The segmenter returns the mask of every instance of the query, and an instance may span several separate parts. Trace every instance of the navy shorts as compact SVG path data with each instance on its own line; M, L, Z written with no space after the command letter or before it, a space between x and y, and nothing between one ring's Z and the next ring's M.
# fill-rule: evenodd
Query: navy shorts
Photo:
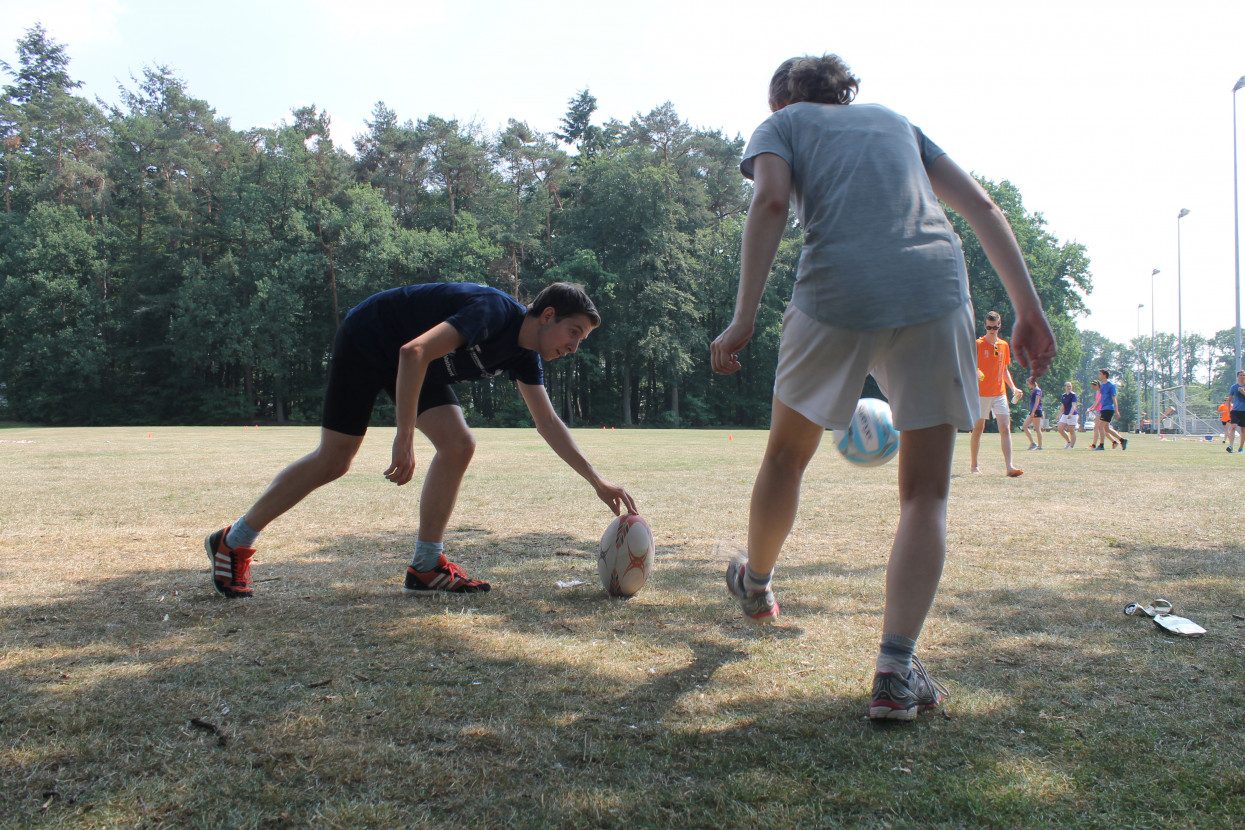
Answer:
M1233 424L1238 426L1245 427L1245 410L1232 410L1230 413L1230 419Z
M322 416L322 427L351 436L363 436L366 432L377 396L383 390L391 400L396 400L396 374L378 367L355 346L345 327L339 327L332 350ZM425 382L421 390L416 414L441 405L460 405L450 385Z

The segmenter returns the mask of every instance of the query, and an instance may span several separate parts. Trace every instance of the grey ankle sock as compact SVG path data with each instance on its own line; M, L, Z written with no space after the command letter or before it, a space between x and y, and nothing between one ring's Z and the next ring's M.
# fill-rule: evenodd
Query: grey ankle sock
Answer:
M250 527L244 517L238 519L232 526L225 539L225 544L229 549L240 548L253 548L259 532Z
M912 659L915 650L916 640L899 635L883 633L876 664L876 671L881 672L894 672L906 678L911 671Z
M769 589L772 577L772 571L762 574L755 571L748 565L744 571L743 586L748 593L763 593Z
M412 566L415 570L423 572L434 570L443 554L444 542L435 543L417 540Z

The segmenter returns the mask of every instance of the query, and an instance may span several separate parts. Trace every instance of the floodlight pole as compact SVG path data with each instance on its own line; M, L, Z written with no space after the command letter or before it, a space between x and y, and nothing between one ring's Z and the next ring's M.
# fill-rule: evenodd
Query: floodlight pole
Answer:
M1177 216L1178 244L1178 346L1179 374L1177 387L1178 395L1178 413L1180 421L1178 429L1178 434L1184 434L1186 430L1185 411L1185 370L1182 325L1182 298L1181 231L1180 220L1191 212L1182 208Z
M1141 432L1142 410L1142 384L1141 379L1135 378L1137 385L1137 407L1136 422L1137 426L1136 431L1139 435ZM1139 303L1137 307L1137 340L1139 347L1141 334L1140 325L1140 313L1145 304ZM1143 378L1145 365L1144 353L1139 350L1139 356L1142 360Z
M1238 192L1237 135L1236 92L1245 86L1245 76L1241 76L1232 89L1233 117L1233 172L1234 194L1234 241L1235 263L1235 369L1238 373L1242 367L1241 353L1242 349L1240 277L1240 240L1239 229L1240 225Z
M1151 364L1156 362L1156 348L1154 286L1154 277L1160 273L1160 269L1153 269L1151 276L1151 332L1150 359L1147 364L1148 373L1150 372ZM1161 420L1158 416L1158 383L1157 366L1153 366L1152 374L1151 397L1152 398L1151 423L1161 437Z

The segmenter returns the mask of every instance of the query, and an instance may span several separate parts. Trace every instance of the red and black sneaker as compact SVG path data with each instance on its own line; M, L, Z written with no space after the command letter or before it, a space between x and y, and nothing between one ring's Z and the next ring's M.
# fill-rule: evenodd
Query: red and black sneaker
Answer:
M457 593L467 593L488 592L491 586L488 582L470 579L459 565L449 562L445 556L441 555L434 569L427 571L416 571L413 566L408 566L405 579L404 594L430 594L437 591Z
M250 571L251 559L255 552L252 548L228 548L224 543L231 526L210 534L205 540L205 547L210 561L214 588L219 593L228 598L249 598L254 595L251 586Z

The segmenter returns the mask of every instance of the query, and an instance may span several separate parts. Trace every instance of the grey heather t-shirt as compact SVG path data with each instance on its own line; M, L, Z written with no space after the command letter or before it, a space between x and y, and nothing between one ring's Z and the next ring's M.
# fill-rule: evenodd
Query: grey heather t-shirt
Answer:
M925 169L944 152L902 116L878 104L827 105L802 102L780 109L756 129L745 150L740 172L751 180L755 156L769 152L782 158L791 167L795 209L805 235L791 302L806 314L829 325L852 330L875 330L917 324L945 316L968 301L968 281L960 242L934 193Z

